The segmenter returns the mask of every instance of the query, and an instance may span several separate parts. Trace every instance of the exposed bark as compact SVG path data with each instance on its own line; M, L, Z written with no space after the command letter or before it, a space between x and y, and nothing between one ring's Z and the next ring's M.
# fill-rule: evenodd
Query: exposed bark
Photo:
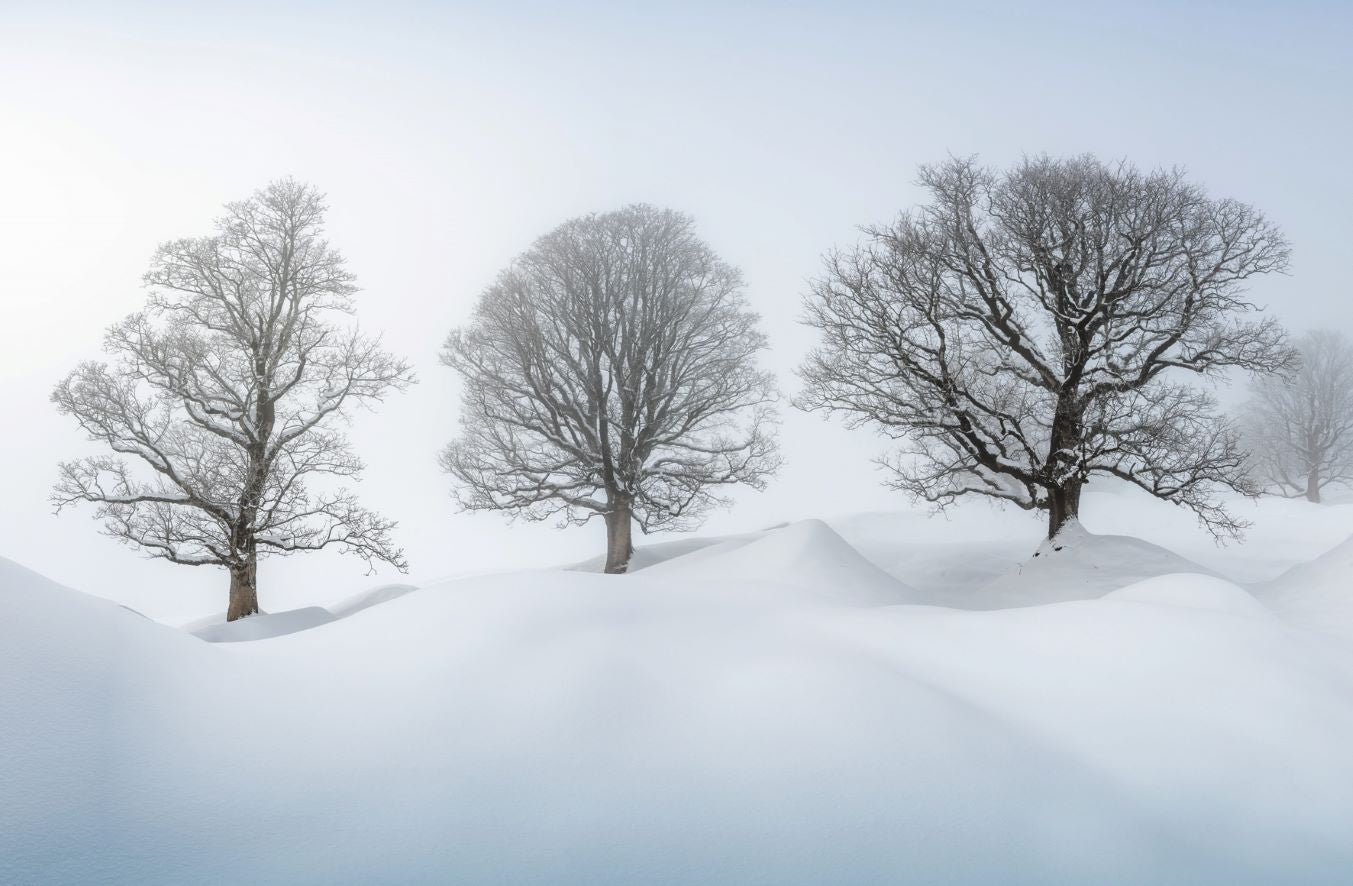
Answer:
M1070 481L1061 487L1052 489L1048 498L1048 523L1047 538L1053 539L1069 521L1078 519L1081 494L1083 485L1080 481Z
M227 621L232 621L259 613L257 590L257 561L230 568L229 573L230 577L229 600L227 612Z
M620 499L613 503L610 510L605 514L605 520L607 539L607 550L605 572L611 574L622 574L626 572L633 552L632 537L633 516L631 506L627 501Z
M1307 478L1306 495L1307 500L1313 503L1319 503L1321 499L1320 491L1322 486L1319 466L1318 465L1311 468Z
M1075 398L1064 393L1058 397L1049 436L1048 455L1041 474L1047 478L1045 485L1049 520L1047 538L1052 539L1069 520L1077 519L1083 482L1080 467L1073 454L1081 450L1083 441L1081 435L1083 420Z

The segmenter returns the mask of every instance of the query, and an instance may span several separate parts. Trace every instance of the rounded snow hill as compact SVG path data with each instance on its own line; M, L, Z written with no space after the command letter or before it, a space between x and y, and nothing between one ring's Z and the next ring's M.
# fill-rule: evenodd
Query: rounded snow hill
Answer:
M10 560L0 557L0 623L6 631L0 641L0 675L13 676L16 667L44 663L50 665L50 673L72 666L77 659L102 668L107 666L106 658L118 652L122 646L144 647L144 657L160 652L172 655L182 651L186 639L178 632L118 603L70 589ZM188 648L199 646L187 639ZM120 663L131 667L134 660Z
M650 579L728 584L772 585L801 592L805 598L819 602L861 606L874 606L916 602L916 592L866 559L827 524L817 518L795 522L751 536L732 538L646 568L643 574Z
M1065 525L1055 539L1044 540L1030 559L989 584L973 597L973 609L993 609L1099 598L1112 591L1152 577L1181 573L1215 576L1214 572L1166 549L1134 537L1091 534L1076 520Z
M796 587L875 586L859 554L811 520L666 570L667 579L534 571L447 582L325 627L263 642L214 645L0 563L0 884L379 883L774 883L778 886L895 883L1338 883L1353 869L1353 650L1270 619L1201 617L1178 606L1078 603L979 613L929 607L762 606L759 599L798 599ZM728 591L763 595L750 607Z
M113 602L68 588L0 557L0 786L0 883L135 882L135 869L109 873L135 839L135 825L118 818L129 809L132 822L145 815L145 808L131 800L147 770L138 763L162 740L172 741L179 710L173 702L188 684L199 694L212 691L211 650L205 644ZM109 859L111 866L92 874L89 858Z
M1254 594L1285 619L1300 626L1318 630L1353 635L1353 538L1349 538L1310 562L1293 566L1274 580L1254 586Z
M1213 576L1190 573L1182 573L1154 577L1110 592L1100 598L1105 601L1128 602L1179 607L1246 617L1273 618L1274 614L1246 590L1226 580Z

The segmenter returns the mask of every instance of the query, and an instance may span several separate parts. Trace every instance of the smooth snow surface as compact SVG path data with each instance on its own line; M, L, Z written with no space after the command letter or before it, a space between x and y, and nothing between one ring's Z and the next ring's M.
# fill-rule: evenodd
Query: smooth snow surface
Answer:
M1232 583L1219 578L1194 574L1177 574L1154 577L1110 592L1099 599L1117 602L1131 602L1155 605L1182 607L1218 613L1257 618L1272 618L1274 614L1247 591Z
M1021 538L946 533L912 515L863 515L826 524L812 520L665 552L629 576L549 569L456 580L417 589L387 588L324 609L328 620L289 632L261 627L314 620L302 609L224 626L264 641L212 643L0 561L0 884L407 884L1350 883L1353 871L1353 639L1320 614L1348 612L1353 540L1272 583L1247 587L1147 542L1076 530L1014 572L1005 561Z
M233 642L261 640L307 630L348 616L374 605L387 602L416 589L413 585L387 585L354 595L328 607L313 606L273 613L262 613L232 622L226 622L224 613L183 625L184 629L202 639L212 642Z
M645 576L672 581L715 581L743 588L773 587L779 594L787 591L806 600L853 605L883 605L916 601L917 593L863 557L822 520L805 520L752 535L727 540L648 567Z
M277 613L260 613L232 622L226 622L223 615L187 626L191 633L200 638L212 642L231 642L261 640L309 629L333 621L335 616L324 607L306 607Z
M1043 541L1030 559L1016 566L981 590L982 606L996 608L1098 598L1127 583L1174 573L1210 574L1209 570L1163 548L1133 537L1090 534L1079 522L1073 521L1063 527L1055 539Z
M1295 566L1274 580L1256 587L1258 596L1291 622L1315 630L1339 633L1353 640L1353 538L1349 538L1312 562Z

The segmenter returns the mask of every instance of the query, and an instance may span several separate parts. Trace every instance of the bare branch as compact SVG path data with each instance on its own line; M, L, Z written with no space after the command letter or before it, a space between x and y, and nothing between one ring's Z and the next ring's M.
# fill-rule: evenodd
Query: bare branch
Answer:
M579 523L600 514L630 513L644 530L693 527L719 499L717 489L738 483L760 488L780 463L773 439L773 378L755 368L755 356L765 343L741 294L741 277L693 235L691 219L674 212L636 205L616 212L574 219L539 240L482 294L470 326L450 334L442 360L465 378L463 431L442 455L442 466L460 482L457 497L464 508L505 510L532 520L558 516Z
M1116 476L1194 511L1207 527L1225 536L1241 528L1205 492L1218 484L1249 491L1234 431L1218 416L1211 398L1167 380L1175 375L1215 376L1232 367L1262 373L1282 371L1294 359L1281 328L1270 319L1246 320L1257 309L1242 296L1246 279L1286 269L1289 247L1278 230L1249 205L1209 198L1175 169L1144 174L1126 165L1108 166L1090 156L1059 160L1038 156L1000 175L963 158L921 171L932 202L886 226L866 229L866 241L854 250L831 255L807 302L805 322L821 331L822 343L800 370L807 386L796 402L802 408L844 415L852 424L870 424L905 442L904 450L886 460L895 486L939 506L973 493L1050 512L1050 533L1076 513L1081 485L1095 474Z
M257 558L333 546L404 569L403 555L388 538L394 524L358 507L348 492L312 492L305 481L328 477L356 477L362 466L330 425L356 405L373 403L413 382L409 365L382 352L377 341L334 321L352 313L353 277L322 236L323 198L313 187L285 179L228 208L212 237L172 241L160 247L144 280L151 290L146 309L111 328L104 342L112 362L82 364L51 395L59 410L74 417L89 437L117 454L64 463L52 499L57 508L90 501L111 536L178 564L224 566L252 581Z

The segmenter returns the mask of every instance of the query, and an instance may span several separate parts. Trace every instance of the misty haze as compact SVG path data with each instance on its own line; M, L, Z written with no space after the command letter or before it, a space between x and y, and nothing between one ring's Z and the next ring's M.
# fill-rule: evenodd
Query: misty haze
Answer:
M0 4L0 544L0 884L411 884L1353 883L1353 317L1346 271L1353 189L1337 170L1353 139L1353 11L1335 2L1099 5L1029 4L232 4Z

